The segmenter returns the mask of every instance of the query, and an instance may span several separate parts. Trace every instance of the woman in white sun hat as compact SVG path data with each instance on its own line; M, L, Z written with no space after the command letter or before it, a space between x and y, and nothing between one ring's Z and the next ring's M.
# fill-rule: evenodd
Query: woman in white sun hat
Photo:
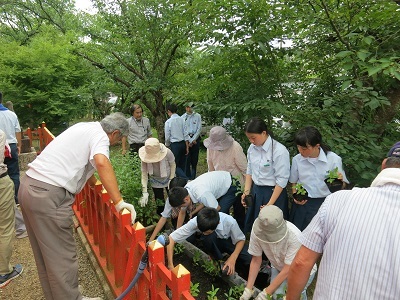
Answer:
M175 158L171 150L169 149L156 138L149 138L145 141L145 145L140 148L138 153L141 160L141 166L142 176L141 181L143 194L139 202L142 207L147 204L149 195L147 191L148 183L149 181L156 199L165 200L164 195L164 189L168 189L168 185L170 180L175 177L176 164L175 163ZM164 203L162 206L158 206L157 213L159 214L163 211Z

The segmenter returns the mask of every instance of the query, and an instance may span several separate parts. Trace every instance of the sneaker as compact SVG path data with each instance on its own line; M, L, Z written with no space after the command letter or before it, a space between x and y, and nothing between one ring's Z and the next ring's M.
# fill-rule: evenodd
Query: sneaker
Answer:
M19 240L20 239L28 237L28 234L26 230L25 231L19 234L16 234L16 236Z
M18 264L14 266L13 271L8 274L4 275L0 275L0 287L4 287L5 286L12 280L18 277L23 272L23 268L21 264Z

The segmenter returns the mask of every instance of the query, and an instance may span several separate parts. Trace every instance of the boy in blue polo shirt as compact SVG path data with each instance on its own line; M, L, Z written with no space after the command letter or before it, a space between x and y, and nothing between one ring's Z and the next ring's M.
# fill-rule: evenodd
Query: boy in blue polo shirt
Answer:
M251 260L251 255L247 253L247 246L245 246L245 236L240 229L238 224L233 217L222 212L218 212L215 208L205 207L199 211L198 215L187 223L171 233L169 237L171 241L167 247L168 269L174 268L173 259L173 251L175 242L179 243L187 239L197 232L202 232L201 239L206 252L215 260L223 260L223 253L230 254L229 258L223 263L222 270L228 275L234 274L236 261L239 260L244 270L248 272Z

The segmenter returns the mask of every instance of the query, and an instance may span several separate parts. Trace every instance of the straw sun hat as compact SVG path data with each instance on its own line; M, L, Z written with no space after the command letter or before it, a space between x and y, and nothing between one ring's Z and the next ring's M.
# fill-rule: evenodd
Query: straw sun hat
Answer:
M139 153L138 153L141 160L146 163L153 163L160 162L167 154L167 149L165 145L159 142L160 141L156 138L148 138L145 142L145 146L143 146L139 149Z
M211 150L220 150L218 151L229 149L232 145L234 140L233 139L226 131L222 126L214 126L210 131L210 133L209 138L205 139L203 143L205 147Z

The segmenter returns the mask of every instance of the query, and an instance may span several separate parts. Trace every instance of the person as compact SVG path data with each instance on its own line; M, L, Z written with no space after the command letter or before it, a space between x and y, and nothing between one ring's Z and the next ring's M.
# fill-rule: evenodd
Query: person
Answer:
M165 202L164 209L161 214L161 216L156 225L149 239L149 241L153 241L156 237L159 232L163 229L168 219L171 218L172 223L175 227L176 228L177 219L179 212L179 210L172 207L169 202L169 198L167 198ZM178 186L183 187L186 185L188 180L185 178L177 177L175 177L169 181L169 189L171 189ZM190 213L189 209L187 212ZM187 217L185 219L187 222Z
M11 281L19 276L23 271L23 266L17 263L14 267L10 265L10 261L13 249L14 240L15 212L14 208L15 204L14 197L14 185L7 172L7 166L4 162L6 145L8 146L6 139L6 135L0 128L0 288L6 286ZM6 152L10 155L9 151Z
M202 124L201 115L198 113L193 111L194 106L193 102L189 102L185 108L186 112L180 117L184 118L186 131L189 136L188 142L189 144L189 152L186 158L186 166L185 171L187 176L189 180L193 180L196 176L196 172L199 156L201 137Z
M8 173L10 177L14 183L15 197L15 201L18 206L18 193L20 182L20 177L18 157L20 150L22 134L21 133L21 128L18 119L17 115L12 111L8 109L2 104L3 100L3 96L0 91L0 129L4 131L7 137L7 141L11 149L11 157L4 159L8 169Z
M299 299L300 293L304 286L312 265L321 258L316 286L314 292L313 299L397 299L400 294L400 270L399 266L400 258L400 232L398 228L400 217L400 140L389 151L382 164L382 169L369 187L338 191L326 197L318 212L309 225L302 233L300 239L302 245L295 258L289 271L288 282L287 300Z
M235 178L237 178L240 184L240 191L242 186L244 186L245 176L247 168L247 159L240 144L229 135L224 127L220 126L216 126L210 129L209 137L205 139L203 143L207 150L207 159L208 171L227 171ZM244 224L245 210L241 202L241 197L242 193L238 193L237 198L234 204L234 215L239 224L240 228L243 229Z
M75 195L80 192L86 182L93 186L97 181L94 174L96 170L117 212L125 208L130 211L133 224L137 215L133 205L126 203L121 196L115 174L109 158L109 146L118 143L122 137L127 135L129 130L129 124L123 114L115 113L107 116L99 122L81 122L70 127L54 139L28 167L26 174L22 179L19 194L19 198L36 264L45 299L90 299L81 295L78 288L78 264L73 230L74 226L72 206L75 200Z
M123 155L127 152L126 145L127 140L130 148L130 154L137 153L142 146L144 146L146 139L152 137L152 132L150 123L149 119L143 116L143 110L140 104L133 104L130 109L131 116L127 119L129 123L129 133L127 137L123 137L121 142L122 146L122 153Z
M6 157L3 162L7 165L8 173L13 182L14 190L14 196L15 204L14 208L15 212L15 227L16 237L20 239L27 237L27 233L25 223L21 211L16 207L19 206L18 195L20 181L19 160L18 156L20 152L21 138L21 128L16 114L2 105L3 100L3 96L0 91L0 128L6 134L7 142L11 150L10 157Z
M181 207L177 222L177 228L182 226L186 213L187 209L191 210L193 203L197 205L196 209L191 212L191 217L197 214L203 207L211 207L228 214L231 206L235 203L237 190L237 185L236 180L232 178L230 173L225 171L215 171L202 174L195 179L189 182L183 187L175 187L170 190L168 194L169 198L169 202L172 207Z
M145 145L139 149L139 156L141 160L141 167L142 177L141 175L142 190L143 194L139 201L139 202L143 208L147 204L149 195L147 191L148 180L152 187L155 199L165 200L164 193L164 188L168 193L168 184L171 179L175 177L175 170L176 168L174 155L170 149L166 148L164 144L160 143L158 139L154 138L150 138L145 141ZM163 210L164 205L157 207L157 213L160 214Z
M174 231L169 236L170 243L167 246L168 269L174 269L173 258L174 245L187 239L197 232L201 233L201 239L204 247L212 259L221 261L224 258L223 253L230 255L220 268L225 271L227 275L231 275L235 273L236 262L238 261L242 269L248 269L252 257L247 252L247 246L245 246L245 236L239 227L235 219L229 215L218 211L214 208L206 207L199 211L197 216L181 227Z
M169 119L165 123L165 145L170 148L174 155L176 164L176 176L181 177L187 177L185 172L185 168L186 158L189 152L189 138L185 128L185 122L177 113L177 106L172 103L167 106L167 114L169 115Z
M276 299L280 295L284 295L287 284L287 277L290 266L295 256L301 245L298 238L301 233L298 228L288 221L284 220L282 210L278 207L274 205L269 205L263 207L254 223L251 233L248 252L252 255L252 260L250 266L249 275L245 289L240 300L248 300L254 295L253 287L261 265L263 252L271 263L271 277L270 284L257 295L256 300ZM311 274L308 278L307 285L302 292L302 299L307 299L306 289L313 279L317 268L314 264Z
M248 162L244 190L242 197L242 204L247 207L244 233L250 232L254 221L258 215L261 207L265 205L277 205L283 212L284 219L288 218L288 198L286 188L290 173L290 162L289 153L285 146L273 139L265 123L261 118L255 117L249 120L245 127L245 133L251 144L248 149L247 156ZM248 208L245 202L245 197L250 194L253 196L253 204Z
M323 143L322 136L316 127L310 126L306 126L298 131L295 136L295 141L299 153L292 160L292 164L290 172L289 182L292 183L293 199L294 197L290 215L291 222L297 226L302 231L306 228L327 196L331 194L324 180L329 172L338 167L339 177L343 182L343 187L349 183L342 166L342 159L336 153L332 152L328 146ZM305 200L297 200L295 187L297 183L301 183L308 193L308 198Z

